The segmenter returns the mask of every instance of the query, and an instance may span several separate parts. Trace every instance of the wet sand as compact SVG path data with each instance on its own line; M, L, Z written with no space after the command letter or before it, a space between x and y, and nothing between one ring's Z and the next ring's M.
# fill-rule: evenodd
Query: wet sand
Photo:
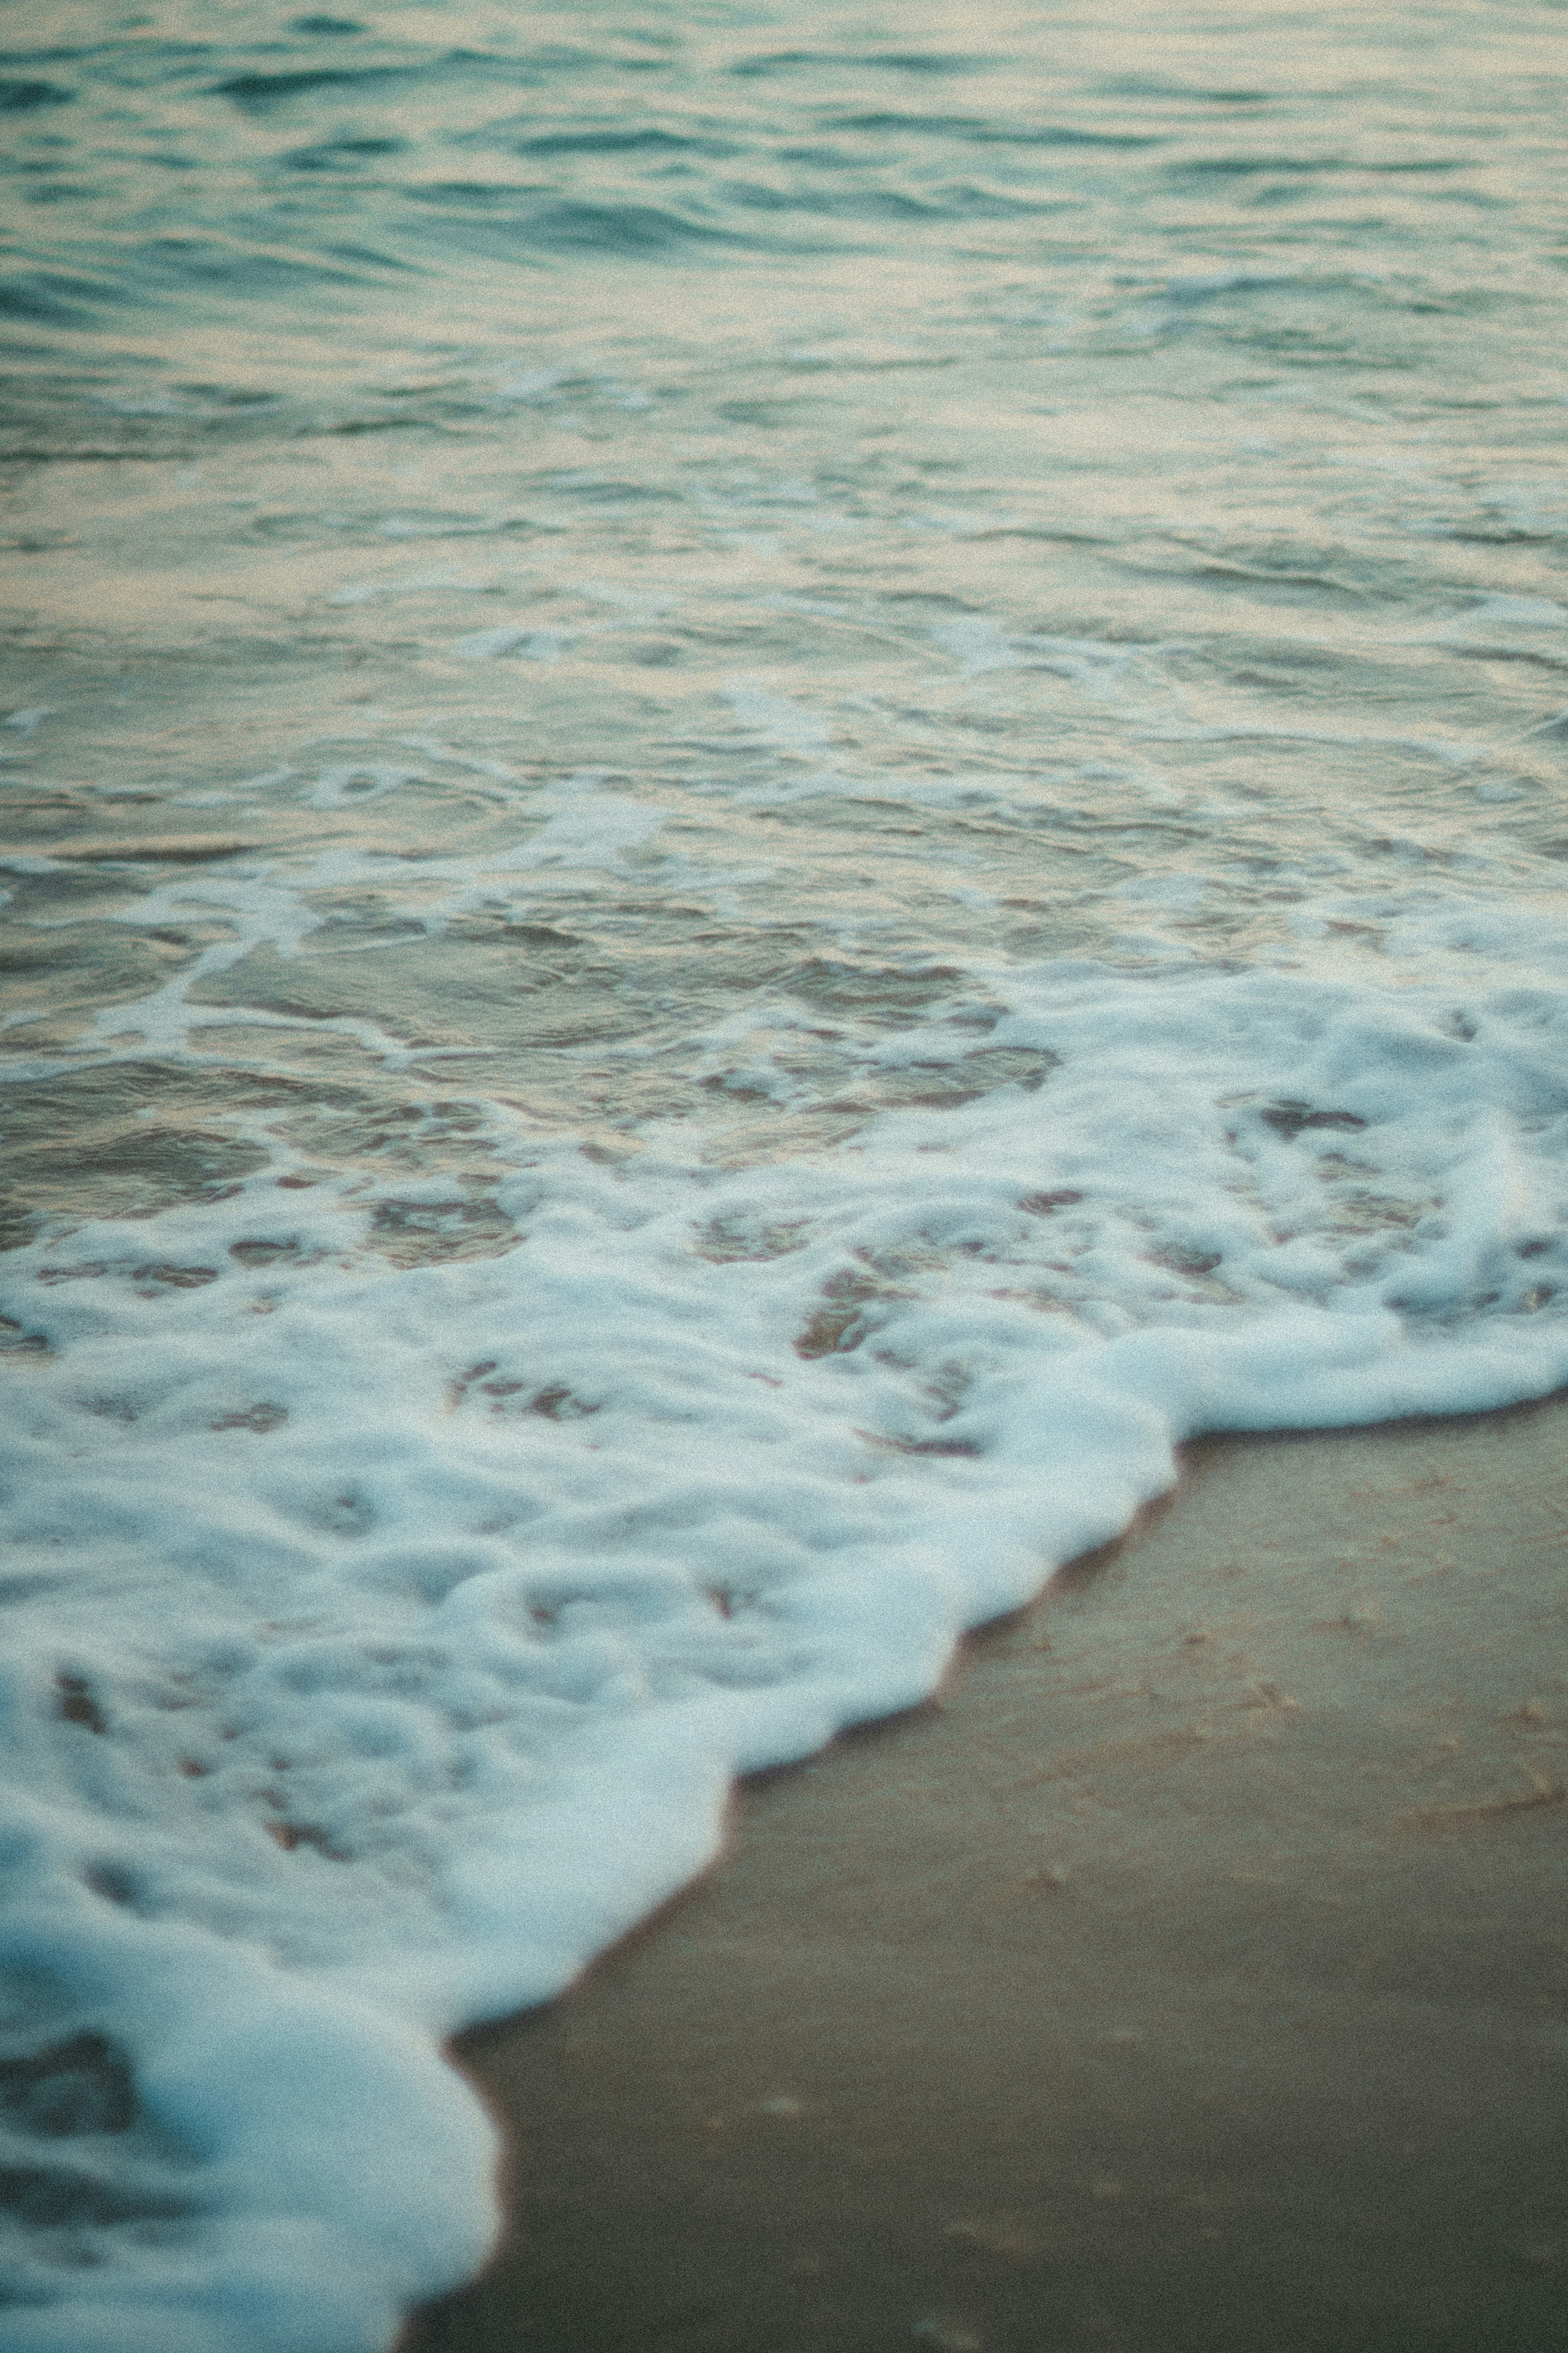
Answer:
M1495 1417L1206 1444L1188 1451L1180 1491L1117 1547L1067 1572L1035 1609L973 1640L940 1702L742 1791L723 1866L549 2009L467 2037L458 2056L505 2119L511 2147L508 2241L481 2281L416 2318L405 2353L1558 2353L1568 2324L1568 1398Z

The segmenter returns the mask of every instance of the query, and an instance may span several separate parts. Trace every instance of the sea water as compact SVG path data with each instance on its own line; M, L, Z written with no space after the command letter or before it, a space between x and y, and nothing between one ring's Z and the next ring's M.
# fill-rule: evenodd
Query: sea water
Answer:
M931 1691L963 1628L1016 1606L1168 1483L1185 1436L1497 1406L1568 1381L1568 471L1561 193L1568 115L1562 0L1213 5L395 0L298 14L269 0L12 1L5 58L8 675L3 746L4 1465L0 2341L13 2353L357 2353L481 2260L494 2225L491 2129L438 2051L449 2030L543 1999L714 1855L729 1784Z

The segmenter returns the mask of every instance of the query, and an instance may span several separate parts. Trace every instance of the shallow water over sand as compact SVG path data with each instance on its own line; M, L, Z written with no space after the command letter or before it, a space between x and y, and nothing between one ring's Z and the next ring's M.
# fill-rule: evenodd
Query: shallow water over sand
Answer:
M961 1627L1016 1602L1162 1486L1182 1435L1502 1403L1568 1378L1565 423L1561 255L1542 227L1564 158L1561 9L1103 11L412 6L287 17L182 1L115 21L68 5L19 23L0 69L14 220L2 421L12 636L0 788L4 1320L13 1683L15 2158L31 2221L5 2279L29 2348L109 2327L118 2348L383 2345L403 2305L476 2263L489 2230L485 2126L428 2056L434 2033L547 1994L710 1853L727 1781L929 1688ZM368 2161L399 2113L448 2152L419 2184Z

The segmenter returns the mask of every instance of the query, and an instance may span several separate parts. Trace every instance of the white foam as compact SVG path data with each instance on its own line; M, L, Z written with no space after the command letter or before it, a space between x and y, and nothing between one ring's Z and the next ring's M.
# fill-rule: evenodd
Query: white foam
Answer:
M374 1206L256 1180L227 1202L86 1228L5 1261L0 1312L49 1344L10 1372L4 1438L13 1636L4 1701L8 1965L46 1984L70 2030L110 2033L133 2061L144 2121L121 2155L126 2198L173 2196L178 2225L100 2228L89 2273L35 2250L16 2345L342 2351L386 2344L401 2307L472 2268L491 2226L489 2126L435 2051L451 2027L544 1998L711 1858L731 1775L807 1755L841 1726L925 1695L964 1627L1026 1600L1055 1564L1109 1537L1173 1476L1173 1445L1199 1430L1300 1426L1496 1406L1568 1381L1568 934L1549 913L1457 907L1388 927L1383 957L1303 947L1293 968L1137 976L1066 960L984 976L1003 1013L988 1037L937 1019L873 1048L870 1070L960 1062L980 1044L1057 1058L1038 1092L1004 1084L955 1109L884 1115L844 1149L733 1174L703 1166L690 1129L644 1130L642 1155L614 1169L496 1121L519 1244L500 1259L398 1269L353 1246ZM562 855L614 854L632 806L585 791L550 818ZM731 1023L710 1039L711 1067L767 1089L769 1048ZM214 884L247 923L246 881Z

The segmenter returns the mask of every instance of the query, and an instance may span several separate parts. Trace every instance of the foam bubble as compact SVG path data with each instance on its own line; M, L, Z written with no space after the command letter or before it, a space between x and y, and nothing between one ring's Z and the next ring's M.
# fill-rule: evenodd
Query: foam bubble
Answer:
M395 1268L369 1250L375 1197L282 1191L263 1173L226 1200L47 1239L6 1260L0 1310L32 1345L6 1373L12 1641L0 1725L8 1768L5 1959L17 1981L53 1988L45 2053L88 2034L121 2055L141 2135L84 2282L47 2242L27 2255L28 2346L113 2340L256 2346L382 2344L400 2306L471 2268L489 2227L488 2126L435 2049L456 2024L544 1998L711 1858L731 1775L807 1755L844 1725L913 1703L935 1686L962 1629L1026 1600L1055 1564L1108 1538L1173 1476L1173 1446L1201 1430L1302 1426L1500 1405L1568 1379L1567 940L1550 918L1454 907L1391 927L1384 972L1324 953L1274 970L1127 973L1064 959L988 976L997 1010L984 1050L1025 1052L1047 1076L870 1120L852 1147L729 1173L704 1163L689 1129L644 1127L641 1155L612 1166L513 1132L500 1200L519 1238L502 1257ZM605 855L647 818L593 794L552 817L532 848ZM868 1067L962 1071L974 1037L941 1021L884 1037ZM173 2202L174 2243L153 2262L135 2234ZM242 917L265 886L218 885Z

